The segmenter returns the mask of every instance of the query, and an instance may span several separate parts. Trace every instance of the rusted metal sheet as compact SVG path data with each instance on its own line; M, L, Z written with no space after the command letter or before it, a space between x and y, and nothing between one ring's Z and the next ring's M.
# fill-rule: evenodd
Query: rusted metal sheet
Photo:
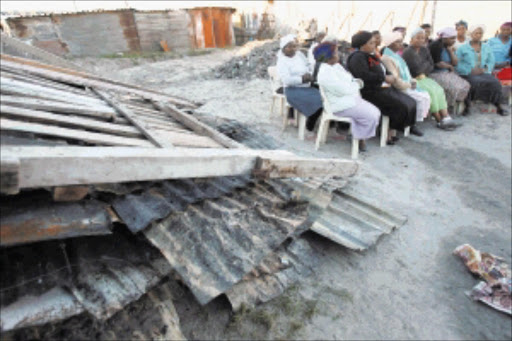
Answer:
M28 245L0 249L0 263L3 273L10 275L0 277L0 328L2 332L10 330L62 320L86 311L100 321L107 319L130 303L138 299L171 272L171 268L160 252L143 239L134 237L128 232L119 232L114 235L76 238L63 241L51 241Z
M2 206L2 214L0 218L0 246L6 246L55 239L60 239L81 236L110 234L111 221L104 204L96 201L89 201L81 203L49 203L35 202L31 204L16 206L15 202L20 198L13 198L11 203Z
M118 215L131 231L135 233L145 228L153 222L165 218L173 212L182 212L191 204L207 199L217 198L232 192L237 188L242 188L250 183L249 177L223 177L217 179L175 180L162 182L143 191L139 194L130 194L116 198L113 202L113 207Z
M189 206L185 212L171 214L168 218L143 230L144 235L163 253L169 263L195 295L199 303L205 304L230 288L260 263L263 258L272 252L307 221L307 203L295 201L292 197L282 197L283 193L290 193L276 186L287 187L281 183L257 182L254 187L247 187L237 191L228 196L206 200Z
M314 273L314 269L318 266L320 261L318 253L313 250L306 239L300 238L292 241L289 245L282 245L277 251L270 254L253 270L248 274L239 282L225 293L236 312L243 304L250 307L254 307L258 304L266 302L281 295L290 286L310 276Z
M187 49L194 48L194 38L190 31L191 18L186 11L180 10L176 11L167 11L135 12L134 15L141 48L142 51L157 51L161 50L160 42L164 41L171 51L178 49Z
M221 48L234 45L234 31L232 21L232 14L235 10L232 8L210 7L188 9L191 19L194 21L196 45L199 48Z

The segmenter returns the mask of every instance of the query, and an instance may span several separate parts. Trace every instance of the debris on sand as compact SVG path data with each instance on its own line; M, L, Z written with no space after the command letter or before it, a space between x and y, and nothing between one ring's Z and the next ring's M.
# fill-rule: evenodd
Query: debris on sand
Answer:
M511 272L508 266L502 258L493 255L489 253L478 251L468 244L465 244L458 247L454 250L454 254L459 256L463 261L468 269L472 272L485 280L480 282L470 291L465 293L474 300L478 300L490 306L499 311L512 315L512 285Z
M268 78L268 74L267 70L269 66L276 65L277 55L279 48L279 40L266 40L264 41L255 41L245 44L243 48L238 52L236 56L213 71L215 78L239 79L264 78Z

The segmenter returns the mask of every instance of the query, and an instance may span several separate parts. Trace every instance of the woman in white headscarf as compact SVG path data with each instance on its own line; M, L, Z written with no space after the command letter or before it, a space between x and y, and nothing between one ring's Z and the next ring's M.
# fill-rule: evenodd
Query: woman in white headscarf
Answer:
M461 115L468 115L471 102L469 92L471 87L468 81L459 76L455 71L458 61L455 51L455 44L457 32L453 27L447 27L438 32L439 38L431 44L429 48L434 64L434 69L429 77L435 80L445 91L448 107L454 108L457 102L465 102L465 108Z
M501 106L502 89L501 84L492 74L495 64L495 59L489 44L481 42L485 29L484 25L475 25L470 28L471 40L460 46L457 50L458 63L456 68L457 72L471 84L470 96L472 100L481 100L487 103L491 103L495 105L497 109L497 113L504 116L509 114Z
M416 101L416 121L422 121L428 114L430 106L430 97L428 93L417 88L416 84L416 80L411 77L410 72L406 63L398 53L402 49L403 35L399 32L394 32L383 35L382 39L383 49L381 50L382 60L386 68L395 78L395 80L392 84L393 87L405 93ZM411 133L418 136L424 135L414 125L411 129Z
M411 32L411 41L409 46L404 51L402 56L410 70L411 76L415 78L419 88L428 92L431 100L430 111L436 120L438 128L445 130L454 130L457 126L450 116L447 110L448 106L445 93L442 87L432 79L428 77L434 69L434 63L429 50L425 45L426 36L423 29L417 28Z
M302 52L297 51L298 45L297 46L295 35L288 35L281 38L280 43L280 50L278 54L277 65L277 70L284 87L284 93L289 104L294 108L307 117L306 129L313 132L316 121L321 114L322 110L322 102L319 90L311 86L312 76L310 72L308 60Z

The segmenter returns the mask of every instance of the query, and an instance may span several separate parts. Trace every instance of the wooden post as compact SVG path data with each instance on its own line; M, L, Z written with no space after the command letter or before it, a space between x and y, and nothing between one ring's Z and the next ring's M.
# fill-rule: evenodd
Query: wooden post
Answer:
M436 10L437 4L437 0L434 0L433 3L432 13L431 22L432 32L436 32L435 31L434 27L435 23Z

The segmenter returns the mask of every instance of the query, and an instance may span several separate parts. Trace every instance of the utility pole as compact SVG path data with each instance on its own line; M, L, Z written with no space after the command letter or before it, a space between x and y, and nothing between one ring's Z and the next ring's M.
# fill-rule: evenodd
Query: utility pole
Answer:
M437 0L434 0L433 3L432 16L431 20L432 32L436 32L434 30L435 19L436 13Z
M418 26L422 25L424 20L426 8L428 4L428 1L426 0L424 0L423 5L423 6L420 18L418 25Z

